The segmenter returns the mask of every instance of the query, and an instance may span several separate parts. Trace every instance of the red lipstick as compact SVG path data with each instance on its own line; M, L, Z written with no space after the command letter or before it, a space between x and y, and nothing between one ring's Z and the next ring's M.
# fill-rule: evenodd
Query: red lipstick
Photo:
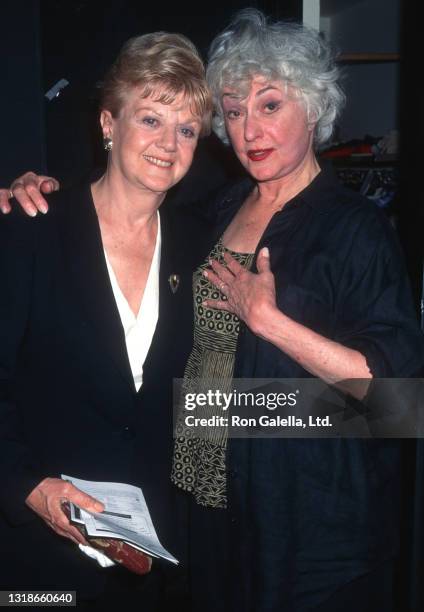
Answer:
M261 149L249 150L247 151L247 155L251 161L262 161L265 159L272 153L274 149L273 148L269 148L267 149Z

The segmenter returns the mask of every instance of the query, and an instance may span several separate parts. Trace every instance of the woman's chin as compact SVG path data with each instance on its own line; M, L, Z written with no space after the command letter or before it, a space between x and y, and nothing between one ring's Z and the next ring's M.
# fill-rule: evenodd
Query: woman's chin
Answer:
M268 168L248 168L248 171L252 178L258 182L263 182L275 180L280 178L281 174L273 171Z

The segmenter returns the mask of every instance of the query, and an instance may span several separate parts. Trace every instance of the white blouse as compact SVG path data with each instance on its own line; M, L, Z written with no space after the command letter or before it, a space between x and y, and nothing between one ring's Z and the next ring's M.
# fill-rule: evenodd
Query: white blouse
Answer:
M128 356L136 390L140 390L143 380L143 366L152 341L158 319L159 301L159 275L161 248L161 234L160 215L157 211L158 225L155 248L139 312L135 316L120 288L106 252L105 257L110 280L124 331Z

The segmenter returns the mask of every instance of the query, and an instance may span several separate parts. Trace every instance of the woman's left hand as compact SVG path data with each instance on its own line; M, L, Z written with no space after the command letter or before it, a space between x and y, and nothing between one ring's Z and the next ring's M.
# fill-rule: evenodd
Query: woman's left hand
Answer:
M211 270L205 270L203 275L225 295L226 300L205 300L204 305L211 308L226 310L235 314L239 319L243 320L254 333L260 334L261 323L269 312L276 308L275 283L270 267L269 249L265 247L260 250L257 259L257 267L258 273L253 273L245 269L227 252L224 255L226 267L215 260L210 260Z

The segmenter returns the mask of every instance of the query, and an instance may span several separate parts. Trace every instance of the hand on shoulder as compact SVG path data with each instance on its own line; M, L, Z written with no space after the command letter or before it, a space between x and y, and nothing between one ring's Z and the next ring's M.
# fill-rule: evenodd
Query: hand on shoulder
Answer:
M28 215L32 217L36 216L38 212L47 213L48 209L48 205L46 200L42 194L47 194L60 189L60 184L55 178L43 175L38 175L30 171L24 174L13 181L9 189L0 189L0 209L3 214L8 214L11 210L10 199L15 198L17 202L26 213Z

